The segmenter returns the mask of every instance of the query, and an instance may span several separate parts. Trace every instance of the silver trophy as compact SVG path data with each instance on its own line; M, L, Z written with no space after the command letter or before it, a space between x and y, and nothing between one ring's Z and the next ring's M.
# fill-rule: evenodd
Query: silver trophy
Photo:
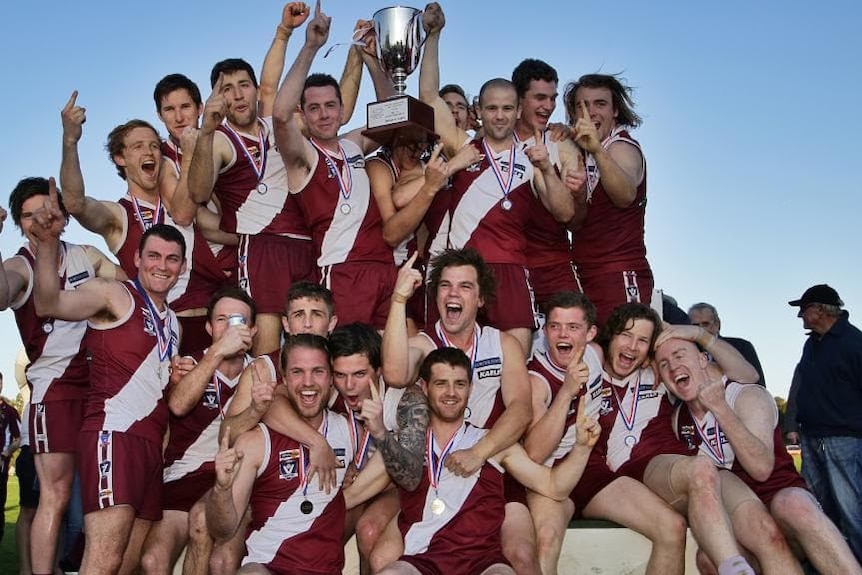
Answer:
M381 9L374 14L372 19L377 40L377 60L392 80L396 95L386 100L367 104L368 122L364 135L383 144L390 143L396 133L402 137L420 140L435 137L433 108L406 94L406 79L419 65L424 34L421 17L422 11L409 7L398 6Z

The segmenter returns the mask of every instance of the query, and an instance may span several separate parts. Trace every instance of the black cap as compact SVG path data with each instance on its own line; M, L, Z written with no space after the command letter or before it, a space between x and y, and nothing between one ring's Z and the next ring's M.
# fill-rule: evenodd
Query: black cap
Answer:
M804 306L815 303L837 306L840 307L844 305L836 290L826 284L818 284L806 290L800 299L789 301L789 305L794 306Z

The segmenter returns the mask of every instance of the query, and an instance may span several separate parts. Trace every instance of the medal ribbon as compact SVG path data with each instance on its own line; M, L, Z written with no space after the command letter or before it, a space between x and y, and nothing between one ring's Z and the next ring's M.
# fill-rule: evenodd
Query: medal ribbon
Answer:
M171 327L171 315L168 309L165 321L163 322L149 295L141 285L137 276L133 282L135 288L145 301L152 317L155 327L158 345L158 355L160 361L165 361L170 357L172 348Z
M633 398L631 407L627 416L619 396L614 387L614 397L618 406L619 413L623 420L625 426L628 431L632 431L635 423L636 413L638 406L640 382L640 373L639 371L637 382L633 392ZM625 395L630 387L630 383L629 382L623 395L623 400Z
M308 457L306 454L306 447L301 444L300 447L300 467L299 471L300 483L299 487L302 491L303 497L307 499L308 478L307 474L308 462ZM328 430L328 410L323 411L322 435L326 438Z
M366 460L371 438L370 433L363 426L363 431L360 440L360 425L353 411L354 410L348 409L351 426L350 431L353 439L353 443L356 447L356 452L354 456L354 465L357 472L363 468Z
M152 214L149 226L145 222L141 206L136 197L132 195L131 198L138 220L144 232L145 232L151 227L164 222L164 210L162 204L161 197L159 196L154 210L151 210Z
M260 152L261 161L258 163L250 152L245 144L243 137L238 134L226 120L223 124L229 132L240 146L244 154L252 168L256 176L259 183L262 182L265 172L268 152L263 127L258 122L258 148Z
M706 427L710 421L707 420L702 427L693 416L692 418L697 431L701 439L715 459L722 464L726 464L726 458L721 441L720 427L717 421L713 419L715 431L715 449L709 440L706 431Z
M508 177L505 181L504 179L501 166L498 166L495 156L483 137L482 146L487 158L500 187L503 193L504 199L507 198L511 190L514 179L514 161L516 149L516 142L514 138L509 152Z
M442 448L440 457L438 459L434 451L435 439L432 428L429 426L426 433L426 448L428 460L428 477L431 488L437 492L440 478L442 474L443 466L445 459L454 446L456 439L461 432L466 429L466 424L463 424L449 439L445 446Z
M470 359L471 367L475 370L477 356L480 336L480 328L478 324L474 324L473 333L473 346L466 352ZM446 347L458 348L458 346L454 345L446 336L440 319L435 325L435 329L439 339L444 343Z
M331 173L335 175L338 182L341 195L344 200L348 201L351 194L353 182L350 167L347 162L347 156L339 141L338 143L339 151L341 158L344 163L346 174L346 180L342 175L341 171L337 169L337 166L331 158L329 153L312 138L309 141L323 156Z

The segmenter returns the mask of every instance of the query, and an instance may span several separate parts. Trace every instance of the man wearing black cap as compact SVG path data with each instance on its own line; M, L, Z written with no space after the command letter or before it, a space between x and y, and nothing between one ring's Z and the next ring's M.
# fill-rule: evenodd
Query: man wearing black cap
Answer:
M800 299L788 302L799 309L798 316L803 319L803 327L810 330L798 367L799 383L796 397L798 410L797 417L802 433L803 475L828 516L838 525L858 560L862 560L862 416L862 331L850 324L848 311L842 310L843 303L835 289L823 283L807 289Z

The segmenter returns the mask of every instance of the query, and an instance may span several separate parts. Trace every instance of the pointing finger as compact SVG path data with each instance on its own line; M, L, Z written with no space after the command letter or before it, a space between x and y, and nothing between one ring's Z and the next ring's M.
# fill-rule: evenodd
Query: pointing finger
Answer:
M403 267L404 269L408 269L412 268L418 256L418 250L411 255L405 263Z
M542 135L542 132L537 128L535 128L534 135L535 140L535 144L533 145L538 145L544 143Z
M222 90L222 86L224 77L224 73L220 72L216 82L213 87L213 94L221 94Z
M377 382L372 382L370 386L371 395L373 401L378 402L380 401L380 395L377 386Z
M590 116L588 107L586 101L582 100L580 104L581 109L582 113L582 117L587 120L589 120Z
M78 96L78 92L77 90L73 90L69 100L67 102L64 108L65 110L69 110L75 106L77 97Z
M220 450L225 451L229 449L230 426L226 426L225 431L222 438L220 442Z
M315 11L315 17L321 14L321 0L317 0L316 2Z
M441 143L436 143L433 148L429 163L434 163L440 155L443 147Z

